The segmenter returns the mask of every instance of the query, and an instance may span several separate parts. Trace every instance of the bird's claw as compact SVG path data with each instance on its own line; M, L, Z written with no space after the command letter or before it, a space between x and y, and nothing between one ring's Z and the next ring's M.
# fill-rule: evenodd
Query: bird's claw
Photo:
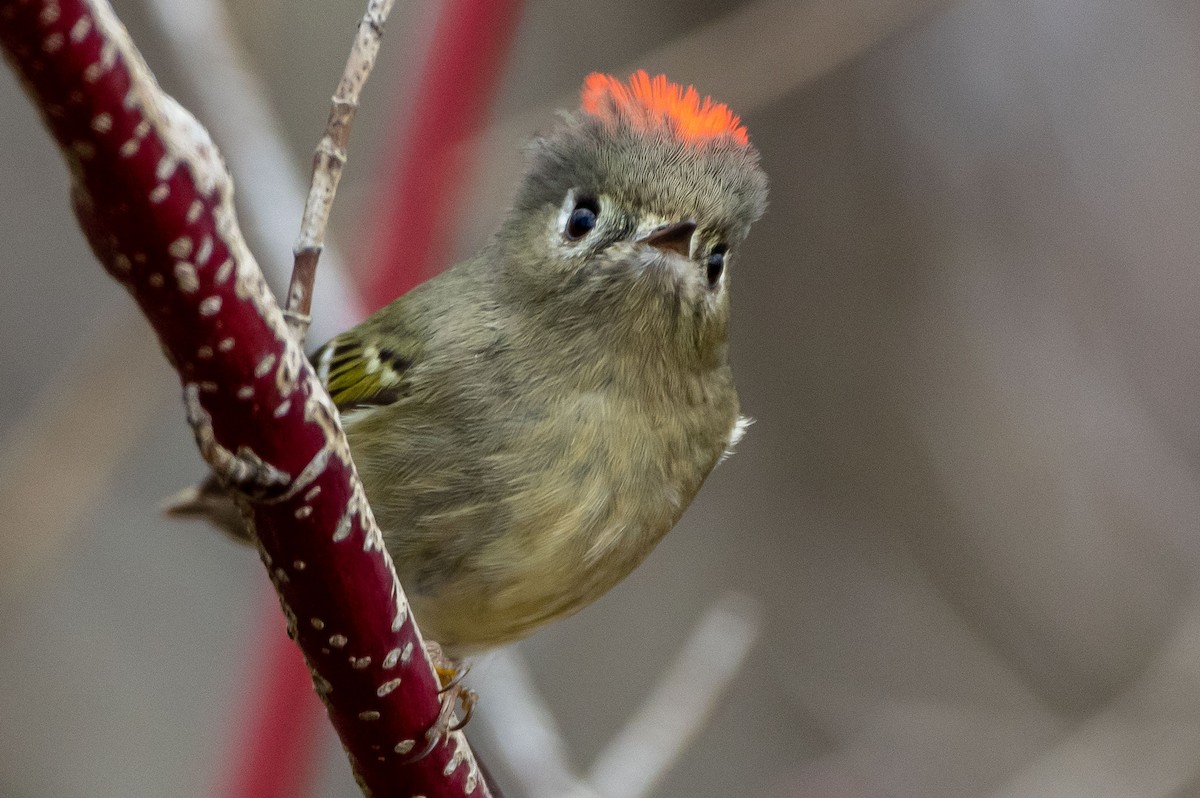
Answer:
M435 641L426 641L426 648L441 686L439 690L440 704L440 711L435 721L425 734L426 744L423 750L409 758L409 763L415 763L428 756L448 734L461 730L469 722L479 698L475 691L465 687L462 683L470 668L447 657ZM465 716L459 721L455 722L455 711L461 703Z

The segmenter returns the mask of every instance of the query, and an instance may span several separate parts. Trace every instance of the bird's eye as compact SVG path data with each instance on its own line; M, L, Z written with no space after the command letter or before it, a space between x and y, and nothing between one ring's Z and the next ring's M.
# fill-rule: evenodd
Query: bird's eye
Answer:
M599 204L592 198L582 198L577 203L567 220L565 231L566 236L574 241L583 238L596 226L599 213Z
M706 275L709 287L712 288L716 287L724 271L727 248L725 245L718 245L711 252L706 261Z

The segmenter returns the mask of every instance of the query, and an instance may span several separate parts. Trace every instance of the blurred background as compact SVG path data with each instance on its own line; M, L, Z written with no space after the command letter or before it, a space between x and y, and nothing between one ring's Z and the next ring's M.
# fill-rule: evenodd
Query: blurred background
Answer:
M1200 168L1200 2L807 0L435 3L399 1L351 140L350 162L332 221L335 244L312 343L350 323L391 283L402 287L476 249L500 217L522 164L521 143L573 100L586 72L662 71L727 103L744 118L772 182L770 208L745 247L735 279L734 365L745 409L758 422L648 562L600 602L516 647L539 707L507 728L582 779L664 680L676 682L647 725L667 726L710 704L682 751L642 793L593 781L594 794L771 798L1200 797L1200 404ZM164 522L158 501L203 475L172 375L130 299L96 266L68 212L65 168L9 71L0 69L0 336L0 694L0 796L248 796L245 761L273 717L307 729L312 707L290 716L266 702L283 625L256 556L203 527ZM115 4L163 85L210 126L233 166L242 220L265 267L285 274L300 207L282 171L306 176L362 0L260 0L250 3L120 0ZM511 798L563 794L563 784L525 772L502 734L513 659L482 658L472 675L484 701L468 732ZM426 140L421 119L443 132L434 162L449 187L427 236L400 237L378 264L399 175ZM357 795L334 735L319 722L294 750L297 796ZM270 132L239 107L226 69L236 67L279 123L282 165L259 177ZM413 120L439 73L462 101ZM476 82L434 66L455 31ZM735 651L695 630L713 620L714 607ZM728 665L711 684L688 672L688 661Z

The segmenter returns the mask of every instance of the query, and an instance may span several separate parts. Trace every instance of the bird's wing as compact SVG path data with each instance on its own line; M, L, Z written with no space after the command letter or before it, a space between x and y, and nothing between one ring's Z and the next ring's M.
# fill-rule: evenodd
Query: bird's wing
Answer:
M359 408L392 404L406 393L406 375L419 355L420 347L416 338L407 336L389 336L385 342L372 331L366 331L356 328L333 338L311 356L311 360L340 412Z

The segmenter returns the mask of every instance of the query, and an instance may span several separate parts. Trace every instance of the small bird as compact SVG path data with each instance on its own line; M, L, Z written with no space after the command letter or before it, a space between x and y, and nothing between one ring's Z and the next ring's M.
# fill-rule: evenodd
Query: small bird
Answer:
M623 579L676 523L706 478L745 429L728 360L730 275L750 226L764 212L768 183L739 117L697 91L639 71L625 81L597 73L586 77L579 107L530 144L529 165L503 224L478 254L420 285L317 350L310 359L337 406L366 492L421 629L455 659L523 638L545 623L577 612ZM202 515L244 538L247 534L229 496L211 480L170 507L173 515Z

